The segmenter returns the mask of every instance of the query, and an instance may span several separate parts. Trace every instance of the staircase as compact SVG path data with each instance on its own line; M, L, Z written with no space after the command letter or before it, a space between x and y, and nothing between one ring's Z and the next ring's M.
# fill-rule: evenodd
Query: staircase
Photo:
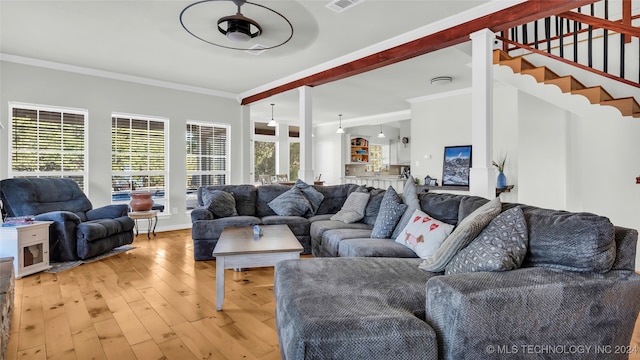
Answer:
M514 73L533 76L538 83L548 84L558 86L563 93L570 93L576 95L581 95L587 98L591 104L596 104L608 106L612 106L618 109L623 116L631 116L635 118L640 118L640 106L634 97L614 98L601 86L586 87L571 75L565 76L560 76L544 65L536 67L522 56L512 57L502 50L496 49L493 53L493 63L510 67Z

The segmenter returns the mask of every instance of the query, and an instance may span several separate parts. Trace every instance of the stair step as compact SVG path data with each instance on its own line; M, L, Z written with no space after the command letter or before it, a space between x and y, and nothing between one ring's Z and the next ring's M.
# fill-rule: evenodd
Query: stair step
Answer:
M499 61L499 64L502 65L509 66L512 70L515 73L519 73L526 69L533 69L536 67L528 61L522 57L517 57L511 59L503 60Z
M627 97L625 98L620 98L602 101L600 104L603 105L614 106L620 111L623 116L631 116L636 117L640 116L640 106L634 97Z
M523 69L520 73L533 76L537 82L547 82L545 81L559 78L559 75L558 75L545 66L542 66L531 69Z
M499 49L495 49L493 52L493 62L494 64L498 64L501 62L500 61L512 59L513 58L504 51Z
M602 101L611 100L613 97L600 86L596 86L587 88L574 90L571 91L572 94L577 94L585 96L592 104L600 104Z
M564 93L585 88L585 86L572 76L568 75L569 76L564 76L553 79L545 80L545 84L550 84L558 86L561 90Z

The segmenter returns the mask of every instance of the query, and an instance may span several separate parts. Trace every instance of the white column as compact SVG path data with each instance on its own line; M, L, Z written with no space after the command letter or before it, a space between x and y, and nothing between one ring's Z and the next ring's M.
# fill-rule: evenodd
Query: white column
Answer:
M253 165L251 160L253 157L251 153L252 149L252 134L250 116L250 105L242 105L240 108L240 126L238 130L239 134L231 134L233 138L240 138L241 149L238 153L238 159L234 159L233 154L231 157L231 184L251 184L254 182L253 177ZM231 154L235 153L231 150ZM236 175L236 170L239 174Z
M299 106L300 128L300 169L297 177L309 184L313 184L314 179L313 160L312 119L312 88L308 86L303 86L298 88L299 92Z
M493 72L492 51L495 38L495 34L488 29L483 29L471 34L472 46L472 120L471 124L472 132L472 166L470 174L470 194L491 199L495 198L496 178L496 171L492 165L493 141Z

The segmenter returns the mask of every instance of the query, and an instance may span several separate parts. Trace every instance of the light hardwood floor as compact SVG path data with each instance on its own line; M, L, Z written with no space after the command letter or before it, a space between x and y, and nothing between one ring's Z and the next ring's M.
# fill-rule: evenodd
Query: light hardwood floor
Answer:
M15 309L13 314L10 338L6 359L111 359L116 360L145 359L280 359L275 323L275 306L273 294L273 268L259 268L244 272L225 271L226 293L223 311L215 312L215 261L194 261L190 230L158 233L158 237L147 240L146 234L140 234L133 243L138 248L106 259L55 274L39 273L16 281ZM640 320L630 344L640 349ZM640 360L640 353L631 355L629 359Z

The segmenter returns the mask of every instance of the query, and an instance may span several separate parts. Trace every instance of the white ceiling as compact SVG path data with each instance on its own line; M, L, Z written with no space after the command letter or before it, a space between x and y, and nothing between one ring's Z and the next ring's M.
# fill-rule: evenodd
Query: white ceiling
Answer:
M289 43L257 55L210 45L188 34L181 26L179 16L182 10L196 1L168 0L144 1L60 1L0 0L0 54L11 61L40 60L195 87L199 91L236 98L253 94L285 82L294 74L313 73L339 61L354 59L375 49L382 49L402 42L403 38L417 37L429 27L447 28L443 24L455 24L466 14L486 12L488 8L504 7L519 0L363 0L357 5L340 13L328 9L326 0L253 1L278 11L289 19L294 28L294 36ZM408 99L470 86L470 53L468 43L453 47L335 82L313 88L313 108L314 124L337 121L339 112L343 114L343 121L409 110ZM227 40L215 30L215 21L220 17L235 14L235 7L229 0L219 0L202 4L197 13L186 18L197 31L212 31L211 39L223 43ZM292 91L253 104L251 108L252 117L267 121L271 116L270 102L276 104L274 109L276 120L296 123L298 110L297 91ZM280 31L280 26L256 6L244 4L242 13L262 24L264 35L256 39L258 43L267 42ZM429 79L441 75L453 76L453 83L445 86L432 86Z

